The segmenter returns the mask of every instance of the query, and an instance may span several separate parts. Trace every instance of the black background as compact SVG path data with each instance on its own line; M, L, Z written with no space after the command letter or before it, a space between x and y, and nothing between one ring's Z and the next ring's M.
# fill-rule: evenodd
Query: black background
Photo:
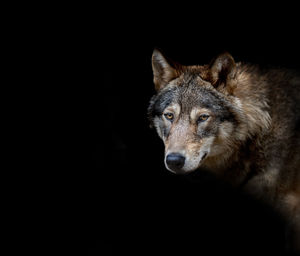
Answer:
M150 98L155 92L152 81L151 56L154 48L158 47L168 56L185 65L206 64L219 53L228 50L237 61L257 63L263 66L275 66L299 69L300 49L297 25L299 21L293 7L278 6L274 8L240 3L239 10L216 4L209 6L200 5L179 6L174 10L154 3L148 6L118 5L109 9L102 7L76 8L76 12L68 15L58 33L62 41L56 41L63 58L60 65L69 67L62 71L66 77L67 92L61 97L67 106L66 120L72 117L71 125L65 132L71 139L72 152L69 165L60 173L60 184L63 189L59 217L62 221L62 241L73 249L82 248L85 255L120 255L126 253L139 255L164 253L170 255L177 253L181 255L209 255L213 253L227 253L238 255L248 253L282 253L284 248L284 231L280 218L269 209L218 180L206 173L197 173L187 176L176 176L166 170L163 163L163 144L154 130L149 128L147 109Z

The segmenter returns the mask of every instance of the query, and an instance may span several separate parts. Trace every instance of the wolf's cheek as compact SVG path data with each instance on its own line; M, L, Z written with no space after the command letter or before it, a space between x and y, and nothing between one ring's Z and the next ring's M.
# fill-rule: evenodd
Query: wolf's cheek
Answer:
M235 139L233 134L234 130L234 126L232 123L228 122L224 122L219 125L219 126L216 138L215 138L213 146L211 148L211 156L222 155L231 151L234 145L234 139Z
M160 117L156 116L154 119L154 125L160 138L165 142L169 134L171 128L171 124L168 122L167 122Z
M225 122L227 121L224 122L220 124L218 133L219 137L220 138L224 140L229 139L227 138L231 137L232 133L234 129L233 124L229 122Z

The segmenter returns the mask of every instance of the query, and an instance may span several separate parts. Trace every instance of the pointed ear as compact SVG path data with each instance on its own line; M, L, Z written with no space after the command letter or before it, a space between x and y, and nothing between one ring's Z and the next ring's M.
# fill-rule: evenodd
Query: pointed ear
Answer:
M236 66L233 57L227 52L220 55L211 62L210 67L210 79L213 85L216 87L223 83L226 85L231 82L229 81L234 78L235 72L235 68Z
M159 50L155 49L153 52L152 57L152 65L154 80L155 88L157 91L163 88L172 80L179 76L180 72L176 69L175 65L179 66L176 64L167 60Z

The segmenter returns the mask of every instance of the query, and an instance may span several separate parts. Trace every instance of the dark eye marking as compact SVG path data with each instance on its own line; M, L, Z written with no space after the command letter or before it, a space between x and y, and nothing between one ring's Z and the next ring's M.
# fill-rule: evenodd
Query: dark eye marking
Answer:
M170 88L165 91L160 93L160 94L153 96L150 102L150 104L148 108L148 115L153 118L155 116L160 116L162 115L164 110L172 103L170 102L174 102L173 100L175 93L177 89L174 87L172 88Z

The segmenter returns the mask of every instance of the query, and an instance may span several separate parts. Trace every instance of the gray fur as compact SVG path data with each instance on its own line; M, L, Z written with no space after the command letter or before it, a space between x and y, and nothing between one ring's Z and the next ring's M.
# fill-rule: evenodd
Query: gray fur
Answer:
M300 73L281 69L261 70L257 66L239 63L235 63L232 57L226 53L216 58L210 65L198 66L184 66L165 64L166 58L160 58L157 50L153 62L158 58L160 62L153 64L157 94L152 98L149 108L149 117L165 144L167 153L177 151L183 154L186 158L186 163L181 172L185 173L205 167L235 186L243 186L245 190L271 205L289 219L300 237L300 225L299 221L300 207ZM172 122L164 119L164 110L179 111ZM199 116L202 112L208 113L209 119L203 122L196 122L192 117L192 113ZM178 107L168 109L173 103ZM296 245L300 243L300 238L296 238ZM154 69L159 67L159 72Z

